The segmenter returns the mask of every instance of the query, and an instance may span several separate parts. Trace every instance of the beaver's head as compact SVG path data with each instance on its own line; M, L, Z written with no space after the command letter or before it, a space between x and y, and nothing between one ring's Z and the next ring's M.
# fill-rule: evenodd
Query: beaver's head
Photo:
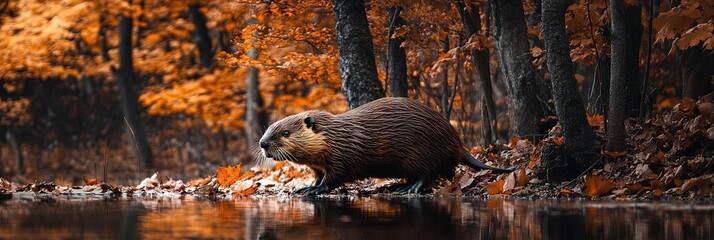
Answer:
M261 138L259 144L263 157L274 160L281 161L286 160L302 164L310 165L319 164L320 157L324 155L328 149L323 131L324 124L332 115L328 113L320 111L308 111L301 113L289 116L274 123L269 127Z

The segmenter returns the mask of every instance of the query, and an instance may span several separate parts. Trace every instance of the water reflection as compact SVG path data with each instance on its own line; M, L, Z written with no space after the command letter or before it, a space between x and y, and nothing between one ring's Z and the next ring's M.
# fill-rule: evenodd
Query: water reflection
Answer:
M178 196L157 198L83 199L51 198L32 200L16 197L12 200L0 202L0 238L16 239L103 238L132 239L141 238L154 239L202 238L245 239L500 239L713 239L714 206L684 203L610 203L567 201L490 200L443 197L359 197L352 196L307 198L269 197L238 198L227 200L212 200Z

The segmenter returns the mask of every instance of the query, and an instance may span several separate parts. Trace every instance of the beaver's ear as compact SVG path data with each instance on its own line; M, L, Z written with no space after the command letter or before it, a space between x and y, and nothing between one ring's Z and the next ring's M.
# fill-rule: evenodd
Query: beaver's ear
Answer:
M305 125L306 123L307 128L312 129L314 131L316 130L315 125L315 119L312 117L308 117L304 119Z

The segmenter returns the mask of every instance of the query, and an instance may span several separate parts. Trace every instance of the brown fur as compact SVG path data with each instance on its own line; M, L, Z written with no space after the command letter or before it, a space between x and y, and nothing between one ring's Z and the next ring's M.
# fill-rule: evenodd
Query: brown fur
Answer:
M264 156L278 160L287 160L306 165L315 171L317 181L315 185L298 191L309 193L325 193L346 182L372 177L383 178L406 178L409 185L401 191L408 192L420 191L423 183L429 183L440 176L451 178L458 163L463 161L468 163L467 158L475 160L466 150L456 131L447 120L433 110L413 100L406 98L381 98L344 113L335 115L322 111L307 111L287 117L271 125L262 137ZM509 170L492 168L477 163L474 167L503 171ZM314 123L309 129L308 118L312 118ZM285 130L289 131L289 137L282 136Z

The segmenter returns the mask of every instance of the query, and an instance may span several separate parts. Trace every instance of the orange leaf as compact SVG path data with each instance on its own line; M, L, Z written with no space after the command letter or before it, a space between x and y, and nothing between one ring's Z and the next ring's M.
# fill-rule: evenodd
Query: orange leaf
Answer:
M505 182L504 180L500 180L493 182L488 185L487 185L486 189L489 194L494 195L499 193L503 191L503 187Z
M515 148L517 144L520 140L520 138L512 138L509 142L508 147L511 149Z
M533 153L531 155L530 160L527 167L530 169L534 169L533 168L538 161L540 160L541 156L541 152L540 148L537 147L533 149Z
M587 176L585 183L586 190L586 194L591 197L601 196L610 192L614 188L614 184L611 180L604 178L598 175L590 174L592 175Z
M587 120L590 125L598 125L602 124L604 120L603 115L599 114L591 115L588 114L587 116Z
M241 195L251 195L255 193L256 192L256 188L257 187L253 186L251 187L250 187L240 192Z
M88 176L83 176L83 179L85 183L85 185L95 185L100 183L101 181L97 180L99 179L92 178Z
M223 187L227 187L231 185L237 181L240 175L239 175L241 171L241 165L239 164L235 166L219 167L219 168L217 172L217 180L220 186Z
M527 175L525 166L523 166L518 172L516 186L526 186L529 180L528 176Z
M273 167L273 170L277 170L282 168L286 163L285 161L281 161L277 162Z
M562 136L556 138L554 138L553 141L556 145L562 145L564 142L564 137Z
M616 152L605 150L603 152L604 154L613 158L618 158L626 156L627 153L624 151L620 152Z
M248 171L246 172L236 180L241 181L254 177L256 174L256 173L252 171Z

